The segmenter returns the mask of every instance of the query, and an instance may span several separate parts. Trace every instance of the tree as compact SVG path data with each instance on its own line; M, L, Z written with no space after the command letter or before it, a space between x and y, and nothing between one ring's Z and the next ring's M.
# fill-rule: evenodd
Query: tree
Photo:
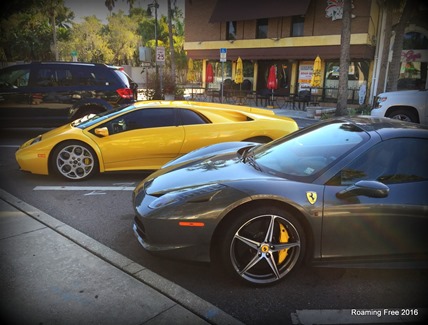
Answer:
M46 12L48 13L52 30L52 36L53 40L52 44L53 50L55 56L55 60L58 61L59 59L58 47L57 36L57 31L56 18L58 14L59 8L64 6L63 0L49 0L45 2L43 6Z
M338 98L335 115L338 116L347 115L348 86L348 73L350 61L350 47L351 25L351 16L352 0L343 0L343 11L342 24L341 41L340 56L339 75Z
M173 80L176 80L176 75L175 71L176 71L175 57L174 42L173 37L172 16L173 15L171 5L171 0L167 1L168 6L167 11L168 9L168 30L170 54L171 70L171 76Z
M393 13L395 8L399 7L402 0L383 0L383 3L381 5L383 11L384 9L386 19L385 20L385 28L382 32L384 38L383 49L390 49L390 43L392 32ZM377 87L376 94L383 92L385 89L385 82L388 65L389 50L382 51L379 63L380 65L379 75Z
M52 54L50 50L51 30L46 16L39 12L33 11L23 13L15 13L6 19L1 21L1 25L0 29L1 33L1 46L3 50L5 58L8 61L24 60L25 61L52 59Z
M113 9L115 5L115 2L117 2L117 0L105 0L105 5L109 11L111 16L111 14ZM129 8L130 12L132 10L134 6L135 0L127 0L127 3L129 4Z
M69 41L60 43L60 48L61 58L66 60L70 55L71 51L76 51L78 54L78 60L85 62L105 63L109 63L113 61L114 55L109 45L105 35L105 27L99 19L94 16L88 16L90 17L85 17L83 22L79 24L73 24L70 39Z
M119 13L108 17L108 22L105 34L108 41L109 48L112 49L114 55L112 63L121 65L124 64L132 64L135 52L138 47L139 39L137 32L138 24L137 22L128 16L124 15L123 11L119 11Z
M397 25L393 29L395 36L392 51L393 51L388 76L387 86L386 91L396 91L399 77L400 73L401 61L401 53L403 48L403 44L405 29L418 6L419 0L408 0L404 1L404 5L401 16Z
M64 7L63 0L40 0L38 1L30 1L24 6L18 8L14 4L18 1L12 1L6 4L12 8L8 16L2 14L0 21L0 44L3 60L11 61L22 60L26 61L37 60L52 60L55 56L51 49L51 44L55 50L56 39L64 39L68 35L67 31L68 27L66 23L70 23L75 15Z

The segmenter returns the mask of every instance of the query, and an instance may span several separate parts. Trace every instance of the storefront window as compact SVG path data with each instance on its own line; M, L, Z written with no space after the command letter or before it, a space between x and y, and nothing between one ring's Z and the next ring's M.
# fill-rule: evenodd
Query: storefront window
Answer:
M254 65L252 61L248 60L243 60L243 69L244 81L241 87L242 89L247 90L252 90L254 81Z
M256 38L259 39L267 38L268 32L268 19L258 19L257 21Z
M259 61L257 87L257 91L262 92L267 89L267 82L270 69L272 65L276 66L278 85L276 92L280 94L289 95L290 91L290 86L291 68L292 64L288 61L283 60L276 61L272 61Z
M423 89L426 87L427 73L428 43L428 38L421 33L415 32L409 32L404 35L403 47L399 79L397 85L397 90L416 89Z
M358 102L358 91L362 84L368 80L369 68L369 61L351 61L349 66L348 75L348 99L354 102ZM339 67L340 65L338 61L333 61L331 62L326 62L326 67L325 72L323 92L324 98L327 99L336 100L338 95L339 77Z
M292 27L291 36L294 37L303 36L304 34L304 17L302 16L293 16L292 19Z
M236 21L230 21L226 23L226 39L229 40L236 40L236 31L237 25Z
M222 63L218 61L209 61L213 68L214 76L214 81L208 85L208 88L219 89L223 79L223 83L225 80L228 84L232 79L232 63L231 61L227 61L223 63ZM223 73L223 77L222 76L222 71Z

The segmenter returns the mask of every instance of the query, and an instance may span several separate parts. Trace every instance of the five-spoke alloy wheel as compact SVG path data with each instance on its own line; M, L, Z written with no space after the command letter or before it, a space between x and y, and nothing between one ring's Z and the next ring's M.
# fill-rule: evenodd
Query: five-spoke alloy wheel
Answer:
M98 162L95 154L91 148L87 145L79 142L65 142L56 148L53 154L53 166L58 174L69 180L83 180L95 174L98 170Z
M227 227L219 243L220 255L223 263L232 273L238 276L242 279L253 284L271 284L280 280L294 268L303 258L305 246L305 241L303 229L295 217L290 214L275 207L260 207L238 215Z

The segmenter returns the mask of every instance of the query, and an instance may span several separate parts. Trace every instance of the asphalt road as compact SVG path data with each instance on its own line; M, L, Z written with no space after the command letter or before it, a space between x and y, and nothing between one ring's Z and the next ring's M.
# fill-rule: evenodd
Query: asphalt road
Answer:
M148 174L144 172L107 174L98 176L88 181L76 182L69 182L53 177L33 175L19 171L13 156L17 146L29 138L41 133L40 129L11 129L1 131L0 146L0 186L8 192L80 231L109 247L205 299L246 324L304 324L303 319L322 314L337 316L345 314L349 317L339 323L356 324L386 322L384 316L377 317L375 312L387 310L410 313L428 307L426 295L428 291L428 273L424 270L339 269L317 269L309 267L302 267L277 285L260 288L252 287L231 279L208 264L171 260L152 256L143 250L133 235L132 228L133 213L130 188L134 187ZM365 311L371 311L371 316L363 317L356 315ZM338 318L332 317L328 323L333 325ZM312 121L296 121L301 125Z

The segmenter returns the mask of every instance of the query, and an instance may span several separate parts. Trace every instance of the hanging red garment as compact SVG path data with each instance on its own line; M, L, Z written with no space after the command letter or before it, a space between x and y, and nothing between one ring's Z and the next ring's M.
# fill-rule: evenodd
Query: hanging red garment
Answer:
M213 68L211 64L209 63L207 63L206 70L206 82L208 83L212 83L214 81L214 77Z

